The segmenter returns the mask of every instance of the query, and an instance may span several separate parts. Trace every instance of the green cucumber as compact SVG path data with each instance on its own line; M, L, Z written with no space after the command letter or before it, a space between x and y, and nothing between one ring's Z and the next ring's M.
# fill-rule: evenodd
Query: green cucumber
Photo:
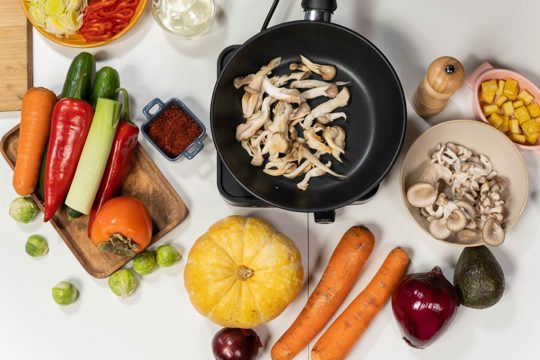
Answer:
M120 86L120 81L118 72L114 69L108 66L105 66L99 70L96 74L89 101L93 108L95 108L97 103L97 98L105 98L113 100L118 100L118 90Z
M41 163L39 176L38 181L38 190L37 192L42 203L44 203L44 198L45 200L44 193L44 183L45 175L46 161L48 150L48 143L45 147L45 150L42 156L42 160Z
M80 100L88 100L90 95L92 79L95 71L95 61L92 54L85 52L81 52L73 59L68 71L63 87L60 98L70 98Z
M79 211L73 209L66 205L65 204L66 211L68 215L68 219L71 220L77 219L78 218L83 215L82 213L78 212Z

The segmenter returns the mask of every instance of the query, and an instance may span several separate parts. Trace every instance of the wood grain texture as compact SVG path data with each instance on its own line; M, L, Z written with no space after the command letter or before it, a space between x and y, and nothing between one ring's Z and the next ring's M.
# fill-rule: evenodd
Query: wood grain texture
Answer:
M0 0L0 7L0 106L0 111L13 111L20 110L22 98L27 89L32 86L33 81L32 76L32 25L28 23L20 0Z
M129 173L120 192L121 195L132 196L142 201L147 208L152 219L153 227L152 243L156 242L184 220L187 215L187 209L184 203L172 186L159 170L142 146L138 144L131 162ZM132 258L113 255L100 252L87 235L87 215L74 220L69 220L64 207L55 214L51 220L53 226L81 264L89 274L97 278L105 278L127 263ZM0 151L12 169L15 163L19 133L18 125L4 135L0 143ZM31 195L43 212L43 206L41 200L35 194Z
M413 107L418 114L423 118L427 118L441 112L446 106L449 99L462 85L464 81L464 70L462 64L455 58L448 56L443 56L435 60L430 64L422 81L419 85L413 97L412 102Z

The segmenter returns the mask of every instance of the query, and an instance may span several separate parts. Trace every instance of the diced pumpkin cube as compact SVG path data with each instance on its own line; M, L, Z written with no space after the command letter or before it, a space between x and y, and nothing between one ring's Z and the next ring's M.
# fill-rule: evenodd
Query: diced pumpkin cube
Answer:
M511 135L510 133L510 139L513 140L513 141L521 144L525 144L526 139L525 135L516 134L512 133Z
M525 106L521 106L521 107L515 109L515 115L518 120L519 120L519 124L523 124L525 122L530 120L532 118L531 117L526 107Z
M535 102L527 106L527 109L531 117L535 118L540 117L540 106L538 105L539 104Z
M504 95L499 97L495 100L494 104L495 104L499 107L500 107L508 100L506 96L505 97Z
M519 123L517 119L510 119L509 122L509 127L510 133L515 134L519 134L521 133L521 129L519 125Z
M524 89L525 90L521 90L517 96L517 98L521 100L527 105L528 105L532 102L534 98L528 91Z
M518 90L518 84L517 80L512 79L508 78L505 83L503 91L503 95L504 95L509 99L513 101L517 98Z
M484 101L488 103L492 103L494 99L497 89L498 88L496 80L491 80L487 81L483 81L481 84L482 89L480 94L480 98Z
M504 80L498 80L498 84L497 82L498 87L495 95L500 97L503 93L505 82Z
M479 96L481 101L485 103L490 104L492 103L495 97L495 93L494 92L490 92L488 93L484 91L481 91Z
M514 113L514 109L513 105L511 101L508 101L502 105L502 110L503 108L504 115L509 116L513 115Z
M530 120L521 124L521 127L525 135L529 136L534 134L540 132L540 127L536 122L535 120Z
M488 121L489 123L496 128L500 128L499 127L504 121L504 120L500 115L496 113L493 113L489 116ZM537 123L535 122L534 122L535 124Z
M491 105L487 105L483 106L483 112L486 117L494 113L497 113L499 109L496 104L489 104Z
M535 145L537 143L540 136L540 133L538 133L528 136L526 136L526 140L528 144Z
M508 116L504 116L503 119L503 123L497 128L504 133L507 133L509 129L509 118Z
M513 107L516 108L523 106L524 106L524 102L521 100L517 100L513 102Z

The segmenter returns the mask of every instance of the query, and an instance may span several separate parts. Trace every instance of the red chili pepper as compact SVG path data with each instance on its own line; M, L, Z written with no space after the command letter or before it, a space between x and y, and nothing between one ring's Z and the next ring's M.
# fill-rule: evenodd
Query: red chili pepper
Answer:
M124 95L124 117L123 121L119 123L105 170L95 199L89 216L88 225L88 236L90 236L90 231L96 215L98 211L104 203L116 195L120 189L128 173L130 160L136 147L139 129L135 124L130 121L129 114L129 99L127 91L122 88L118 90Z
M46 162L44 184L44 203L45 201L44 221L48 221L62 204L66 196L75 173L76 168L93 118L94 111L90 104L85 101L68 98L65 98L58 101L53 109L49 141L49 145Z

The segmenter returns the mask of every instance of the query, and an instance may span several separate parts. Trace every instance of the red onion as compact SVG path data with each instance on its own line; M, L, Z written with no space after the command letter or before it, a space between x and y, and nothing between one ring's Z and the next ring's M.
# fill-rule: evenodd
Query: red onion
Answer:
M417 348L423 348L431 343L446 328L459 305L459 301L456 291L452 285L444 276L440 268L436 265L430 273L416 273L405 276L396 289L392 297L392 309L404 339L410 346Z
M212 347L214 356L216 360L252 360L256 358L262 344L259 337L253 330L248 329L225 328L216 333L212 341Z

